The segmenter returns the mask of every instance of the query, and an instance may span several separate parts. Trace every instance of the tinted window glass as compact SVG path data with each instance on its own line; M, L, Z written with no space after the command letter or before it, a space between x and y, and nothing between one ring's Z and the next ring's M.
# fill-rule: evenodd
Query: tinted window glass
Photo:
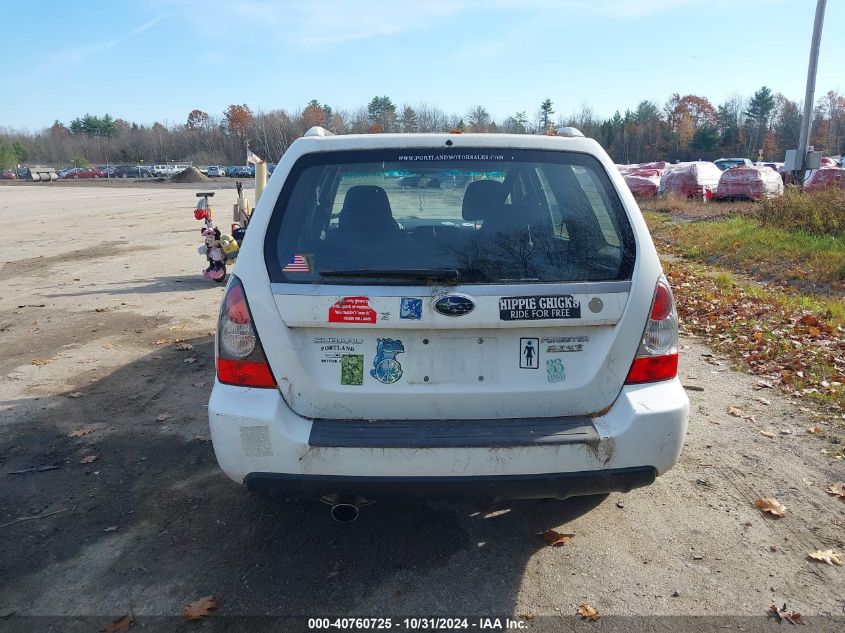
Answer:
M600 163L589 155L565 152L464 149L442 153L438 150L331 152L305 155L294 167L275 205L265 244L265 257L272 282L352 284L425 284L435 280L469 283L523 283L630 279L634 258L634 237L620 201Z

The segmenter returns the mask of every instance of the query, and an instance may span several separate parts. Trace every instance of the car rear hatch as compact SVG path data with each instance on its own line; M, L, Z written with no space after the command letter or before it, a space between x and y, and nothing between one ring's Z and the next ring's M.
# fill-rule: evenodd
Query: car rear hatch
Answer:
M593 415L610 406L623 386L642 333L647 305L632 316L626 313L636 256L632 230L618 195L600 162L589 155L569 152L528 151L443 153L424 159L421 152L379 151L308 154L294 166L278 199L266 234L264 254L278 316L273 319L255 317L262 343L283 396L294 411L308 418L377 420L526 418Z

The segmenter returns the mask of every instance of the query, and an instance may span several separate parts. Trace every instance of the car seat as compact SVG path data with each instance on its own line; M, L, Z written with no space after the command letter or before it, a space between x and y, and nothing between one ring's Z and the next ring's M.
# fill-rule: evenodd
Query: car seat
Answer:
M462 216L465 221L484 221L499 208L503 206L507 197L507 192L503 183L496 180L479 180L471 183L467 186L462 203Z
M385 190L379 186L369 185L358 185L349 188L345 196L343 205L338 218L338 231L340 237L359 240L364 239L369 240L395 237L399 232L400 228L393 216L389 201Z

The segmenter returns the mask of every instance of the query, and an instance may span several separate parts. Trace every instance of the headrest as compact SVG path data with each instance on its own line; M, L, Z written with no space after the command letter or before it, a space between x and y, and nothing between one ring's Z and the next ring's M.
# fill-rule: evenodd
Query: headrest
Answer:
M507 194L503 183L496 180L480 180L469 184L463 197L462 214L463 219L468 221L485 220L492 211L504 204Z
M378 186L370 185L360 185L351 187L347 192L338 219L338 228L343 231L354 231L359 232L374 231L379 234L397 230L398 226L393 217L388 197L384 189Z
M345 196L341 213L341 217L346 211L349 216L364 212L368 215L375 216L382 216L391 215L390 204L386 193L384 189L378 186L372 185L358 185L349 188Z

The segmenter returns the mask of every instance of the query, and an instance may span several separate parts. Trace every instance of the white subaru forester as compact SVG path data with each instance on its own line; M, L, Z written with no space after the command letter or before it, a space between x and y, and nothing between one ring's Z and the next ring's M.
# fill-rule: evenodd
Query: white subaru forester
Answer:
M672 295L638 206L603 148L570 127L555 136L483 134L387 134L332 136L317 127L292 144L278 165L256 209L221 307L216 342L216 380L209 403L210 428L218 463L229 477L253 490L291 498L320 498L341 508L390 497L560 498L628 490L650 484L680 458L687 423L689 402L676 375L678 323Z

